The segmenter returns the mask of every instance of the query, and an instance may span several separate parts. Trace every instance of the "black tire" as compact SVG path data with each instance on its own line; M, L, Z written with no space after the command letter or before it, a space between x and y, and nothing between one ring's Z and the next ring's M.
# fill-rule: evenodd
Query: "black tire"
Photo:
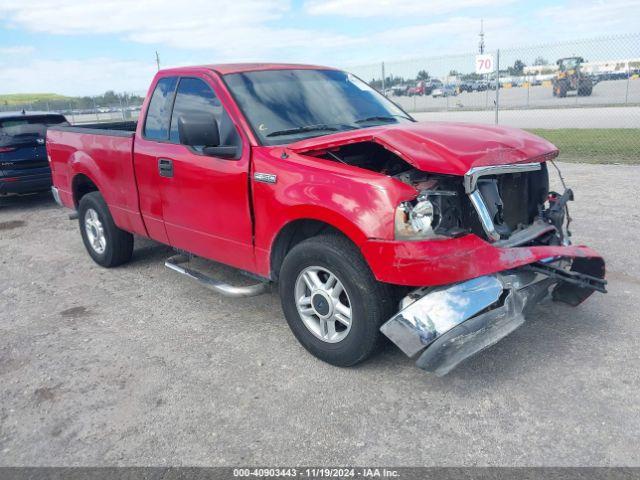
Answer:
M86 249L94 261L101 266L109 268L121 265L129 261L132 256L134 239L131 233L121 230L116 226L110 213L107 205L102 196L99 192L90 192L82 197L79 203L78 214L80 232ZM104 237L106 241L106 245L103 252L98 252L90 242L85 224L87 217L87 211L91 209L96 213L104 232Z
M557 96L561 98L565 98L567 94L568 87L567 86L564 82L562 82L558 84L558 87Z
M592 93L592 86L590 85L584 85L586 86L581 86L578 91L578 95L581 96L590 96Z
M287 321L293 333L298 340L311 354L324 361L336 366L346 367L355 365L365 360L382 344L383 337L379 329L382 323L390 318L394 311L395 303L393 291L390 286L376 281L372 273L357 247L347 239L337 234L324 234L303 241L294 247L285 257L279 276L279 289L283 310ZM351 310L351 327L345 338L336 343L328 343L315 336L305 325L296 307L295 288L298 277L304 269L312 266L318 266L328 269L341 281L349 298Z

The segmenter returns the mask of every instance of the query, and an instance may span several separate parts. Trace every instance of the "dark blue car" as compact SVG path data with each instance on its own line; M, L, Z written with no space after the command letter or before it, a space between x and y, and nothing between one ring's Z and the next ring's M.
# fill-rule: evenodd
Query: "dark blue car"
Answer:
M49 190L52 184L50 167L48 162L45 144L46 130L48 126L69 124L63 115L44 112L22 112L0 112L0 196L8 194L23 194Z

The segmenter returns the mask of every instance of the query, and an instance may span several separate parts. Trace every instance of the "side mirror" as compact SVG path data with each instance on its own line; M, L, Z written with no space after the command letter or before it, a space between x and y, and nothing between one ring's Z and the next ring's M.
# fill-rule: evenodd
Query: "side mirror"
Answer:
M236 158L238 151L238 147L225 145L220 145L220 139L218 123L212 114L204 113L186 115L178 117L178 130L180 143L184 145L195 147L202 147L202 152L204 155L224 158Z
M217 122L212 114L202 113L197 114L183 115L178 118L178 127L179 139L181 144L191 146L214 147L220 145L219 131Z

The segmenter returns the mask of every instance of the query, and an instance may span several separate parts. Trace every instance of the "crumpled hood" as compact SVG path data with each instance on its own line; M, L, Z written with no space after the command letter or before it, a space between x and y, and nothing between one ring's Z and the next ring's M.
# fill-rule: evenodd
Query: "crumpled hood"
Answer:
M471 167L529 162L541 162L554 158L558 153L558 149L552 144L544 139L519 129L507 127L478 124L439 122L416 122L373 127L354 130L313 138L290 144L288 148L298 153L329 149L352 143L365 142L369 141L378 143L399 156L417 169L434 173L464 175Z

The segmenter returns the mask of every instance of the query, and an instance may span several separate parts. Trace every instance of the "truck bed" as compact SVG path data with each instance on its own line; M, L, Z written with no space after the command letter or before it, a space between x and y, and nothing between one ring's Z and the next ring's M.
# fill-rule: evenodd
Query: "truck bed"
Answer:
M59 130L63 131L97 135L105 135L125 137L133 136L137 127L137 121L123 121L119 122L107 122L55 127L50 127L47 131L55 130Z
M52 127L47 130L47 151L49 152L54 186L58 189L60 199L65 206L76 209L76 194L79 188L89 188L78 183L85 181L96 186L100 191L109 207L116 225L122 229L142 235L147 235L139 210L138 193L135 177L133 161L133 150L135 131L138 122L131 121Z

